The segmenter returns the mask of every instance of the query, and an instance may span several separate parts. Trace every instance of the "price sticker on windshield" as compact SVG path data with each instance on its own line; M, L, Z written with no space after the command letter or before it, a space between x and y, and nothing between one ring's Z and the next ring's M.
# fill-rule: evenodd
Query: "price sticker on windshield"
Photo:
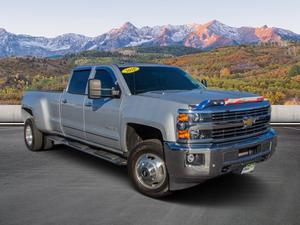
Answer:
M141 69L138 67L130 67L123 69L121 72L124 74L130 74L138 71Z

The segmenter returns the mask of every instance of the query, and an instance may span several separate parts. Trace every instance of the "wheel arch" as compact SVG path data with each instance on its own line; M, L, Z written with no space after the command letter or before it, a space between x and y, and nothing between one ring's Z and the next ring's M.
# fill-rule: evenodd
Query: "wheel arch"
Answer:
M24 122L25 123L27 119L33 118L33 112L31 108L30 107L22 106L22 119Z
M157 139L161 141L162 145L165 139L165 135L163 130L157 127L151 125L138 123L133 122L129 122L127 123L126 124L124 137L125 151L126 152L130 152L136 145L142 141L152 139Z

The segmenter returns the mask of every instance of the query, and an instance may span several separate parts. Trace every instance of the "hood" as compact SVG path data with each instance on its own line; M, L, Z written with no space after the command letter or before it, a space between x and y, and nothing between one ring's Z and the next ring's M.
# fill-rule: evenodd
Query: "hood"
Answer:
M192 104L198 104L206 100L219 100L227 98L233 99L238 98L249 97L253 97L258 96L258 95L245 92L233 91L211 90L213 89L194 89L196 90L184 91L177 90L167 91L155 91L139 94L141 96L156 98L163 99L163 100L172 101L180 103L189 105Z

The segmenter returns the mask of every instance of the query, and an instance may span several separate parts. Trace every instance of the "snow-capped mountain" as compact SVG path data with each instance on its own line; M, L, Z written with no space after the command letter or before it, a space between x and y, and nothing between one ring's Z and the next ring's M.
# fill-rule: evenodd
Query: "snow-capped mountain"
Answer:
M17 35L10 33L3 29L0 29L0 57L11 56L11 55L22 56L26 55L41 56L49 56L58 55L76 52L85 50L84 46L91 38L76 34L66 34L58 36L54 38L36 37L31 36L27 35Z
M17 35L0 28L0 57L4 57L13 55L20 56L32 55L35 56L47 56L62 55L70 53L74 53L87 50L112 50L125 47L136 46L161 46L180 45L190 47L205 49L207 50L223 46L231 45L250 44L262 42L281 42L287 40L291 40L300 41L300 35L284 29L264 26L259 28L247 27L243 27L237 28L226 25L216 20L203 24L173 25L156 26L152 27L147 26L139 28L128 22L119 28L115 28L104 34L94 37L88 37L77 34L64 34L53 38L37 37L26 35Z

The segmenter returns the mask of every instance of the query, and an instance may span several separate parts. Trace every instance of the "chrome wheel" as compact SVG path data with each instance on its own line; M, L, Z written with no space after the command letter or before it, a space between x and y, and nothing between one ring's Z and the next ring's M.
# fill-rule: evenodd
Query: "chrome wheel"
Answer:
M25 130L25 139L28 146L31 146L33 142L33 135L31 126L28 125Z
M140 184L141 184L145 187L151 189L156 189L160 187L165 181L167 177L166 167L164 161L158 156L154 154L148 153L144 154L142 154L137 160L135 166L135 172L138 180Z

